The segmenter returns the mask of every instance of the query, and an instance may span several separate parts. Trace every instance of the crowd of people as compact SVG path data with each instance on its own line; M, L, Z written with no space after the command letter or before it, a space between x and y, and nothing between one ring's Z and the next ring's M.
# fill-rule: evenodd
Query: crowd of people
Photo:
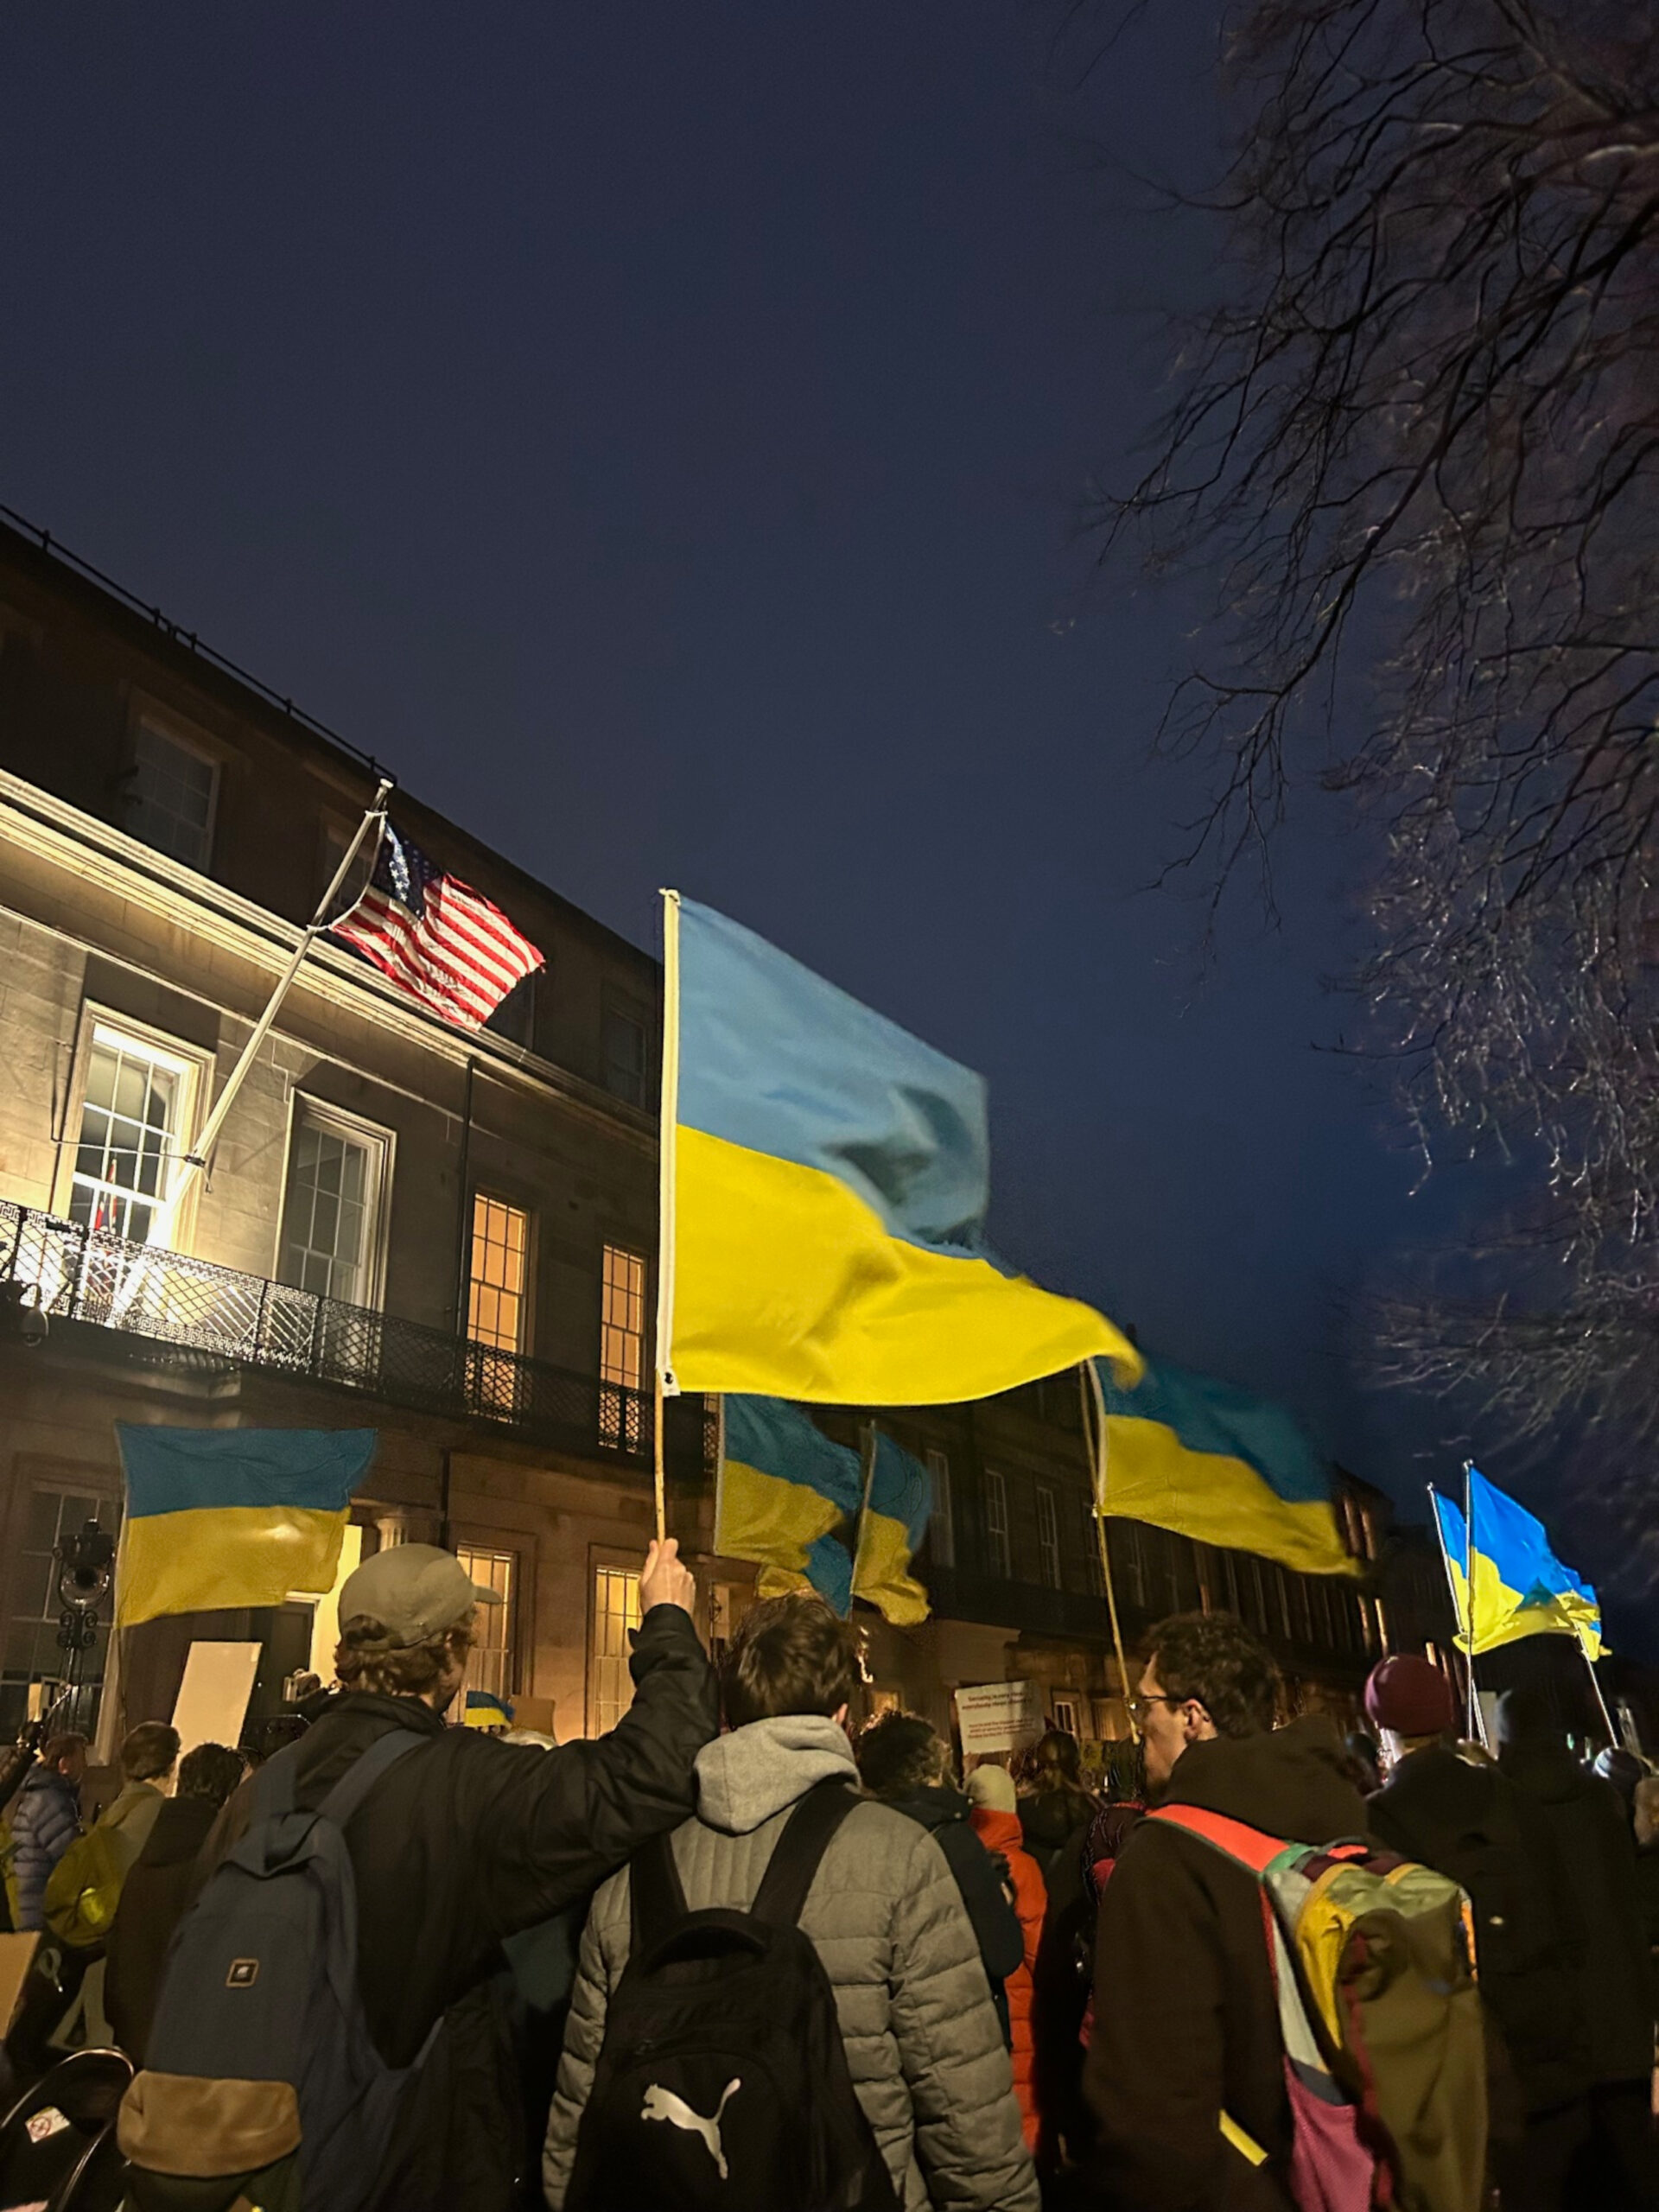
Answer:
M892 1710L861 1725L859 1658L849 1625L808 1591L755 1603L713 1668L692 1624L692 1582L670 1541L645 1561L630 1710L607 1737L544 1749L449 1726L486 1592L446 1552L403 1545L365 1561L343 1591L337 1681L298 1738L251 1773L241 1753L143 1726L122 1747L122 1790L92 1828L79 1821L84 1740L49 1740L12 1797L9 1895L15 1923L94 1966L83 2032L108 2035L142 2068L121 2131L144 2212L257 2204L302 2212L677 2206L904 2208L904 2212L1303 2212L1310 2205L1398 2202L1432 2212L1572 2212L1656 2206L1654 1942L1659 1936L1659 1781L1623 1752L1587 1770L1541 1699L1514 1690L1499 1701L1496 1757L1459 1740L1451 1687L1427 1659L1385 1660L1365 1690L1372 1734L1344 1742L1320 1715L1284 1720L1272 1656L1231 1615L1176 1615L1154 1630L1132 1703L1138 1732L1086 1780L1074 1738L1052 1730L1030 1751L957 1768L950 1743L922 1716ZM301 1864L297 1839L337 1819L349 1865L354 1996L341 2016L371 2069L353 2133L309 2164L323 2094L296 2063L288 2139L234 2103L238 1996L267 1971L228 1881ZM1347 2080L1355 2037L1308 2007L1372 2193L1344 2198L1314 2136L1284 1980L1302 1978L1270 1902L1268 1857L1300 1847L1306 1867L1377 1885L1336 1974L1371 2035L1377 2079ZM1376 1910L1400 1861L1427 1903L1462 1891L1468 1956L1451 1974L1389 1954L1405 1921ZM1390 2145L1390 2096L1406 2078L1416 2107L1462 2140L1459 2159ZM175 2108L184 2080L194 2114L236 2110L226 2137L181 2152ZM13 2030L13 2063L48 2062Z

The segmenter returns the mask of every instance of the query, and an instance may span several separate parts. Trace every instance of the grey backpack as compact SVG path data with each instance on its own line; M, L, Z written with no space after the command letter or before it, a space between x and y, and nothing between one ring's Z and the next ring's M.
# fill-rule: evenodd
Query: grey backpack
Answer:
M257 1777L249 1830L219 1865L173 1938L144 2066L122 2102L118 2141L130 2164L129 2197L140 2212L216 2212L245 2194L253 2203L298 2205L306 2212L362 2212L383 2170L402 2093L427 2053L405 2069L387 2067L370 2040L359 1991L356 1894L344 1826L390 1765L429 1739L397 1727L362 1752L315 1813L295 1806L295 1750L276 1754Z

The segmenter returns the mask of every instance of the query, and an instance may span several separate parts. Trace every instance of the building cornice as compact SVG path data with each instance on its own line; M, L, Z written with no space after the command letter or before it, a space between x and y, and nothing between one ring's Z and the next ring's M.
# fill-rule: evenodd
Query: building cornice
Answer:
M24 779L0 768L0 839L109 891L124 901L270 975L273 984L304 933L301 928ZM539 1091L607 1132L654 1153L657 1141L655 1117L613 1097L599 1086L487 1030L462 1032L416 1007L366 963L319 938L302 968L296 988L424 1050L458 1071L472 1061L503 1080ZM244 1020L255 1018L241 1007L225 1008Z

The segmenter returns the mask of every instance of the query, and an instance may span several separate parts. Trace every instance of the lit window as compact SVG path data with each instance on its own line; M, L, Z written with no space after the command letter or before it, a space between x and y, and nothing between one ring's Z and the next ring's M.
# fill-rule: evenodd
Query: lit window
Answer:
M602 1078L607 1090L635 1107L645 1104L647 1026L635 1010L607 998L602 1013Z
M939 1567L950 1568L955 1565L954 1518L950 1465L946 1453L934 1448L927 1452L931 1491L931 1509L928 1540L931 1561Z
M1052 1724L1055 1728L1080 1740L1080 1732L1078 1723L1078 1706L1076 1698L1063 1696L1054 1696L1052 1706Z
M474 1641L468 1659L467 1678L468 1687L486 1690L504 1700L511 1697L513 1687L512 1643L515 1556L511 1553L459 1546L456 1552L459 1562L472 1582L495 1591L504 1602L497 1605L478 1605L474 1619Z
M1052 1488L1040 1484L1036 1488L1036 1514L1039 1561L1043 1581L1049 1586L1057 1589L1062 1586L1058 1519L1055 1495Z
M640 1255L608 1244L604 1248L601 1299L600 1441L608 1447L639 1449L644 1439L645 1261Z
M603 1734L616 1726L632 1703L633 1686L628 1666L631 1651L629 1631L641 1624L638 1575L631 1570L604 1566L596 1569L589 1673L590 1734Z
M1007 1580L1012 1577L1006 1483L1001 1471L987 1471L985 1483L987 1546L991 1573Z
M500 1351L517 1353L524 1349L527 1265L528 1217L523 1211L480 1192L474 1195L470 1260L467 1334L472 1339Z
M94 1025L70 1200L70 1217L86 1227L145 1243L166 1233L165 1200L172 1169L176 1167L194 1073L188 1064L99 1024Z
M194 869L206 869L209 855L218 771L213 760L147 722L140 722L135 737L127 826L132 835Z
M296 1112L284 1199L279 1276L283 1282L318 1295L355 1306L374 1303L374 1256L378 1211L386 1158L384 1141L307 1103Z

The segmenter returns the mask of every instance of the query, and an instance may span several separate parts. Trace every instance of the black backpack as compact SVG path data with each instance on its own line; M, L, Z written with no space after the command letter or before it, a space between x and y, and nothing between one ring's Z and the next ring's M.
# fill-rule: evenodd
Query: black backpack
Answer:
M668 1835L638 1853L631 1867L632 1923L630 1959L612 1999L591 2094L581 2124L565 2212L897 2212L898 2199L850 2077L830 1983L813 1944L797 1924L825 1847L859 1800L834 1779L810 1789L791 1814L749 1910L687 1910Z
M273 1757L256 1779L250 1828L218 1867L174 1935L143 2069L123 2101L118 2140L130 2162L129 2196L140 2212L222 2212L244 2194L263 2207L299 2199L308 2212L359 2212L375 2193L404 2092L427 2053L407 2069L388 2068L369 2038L358 1984L356 1885L343 1829L390 1765L431 1739L400 1728L389 1731L360 1755L315 1812L296 1808L294 1751Z

